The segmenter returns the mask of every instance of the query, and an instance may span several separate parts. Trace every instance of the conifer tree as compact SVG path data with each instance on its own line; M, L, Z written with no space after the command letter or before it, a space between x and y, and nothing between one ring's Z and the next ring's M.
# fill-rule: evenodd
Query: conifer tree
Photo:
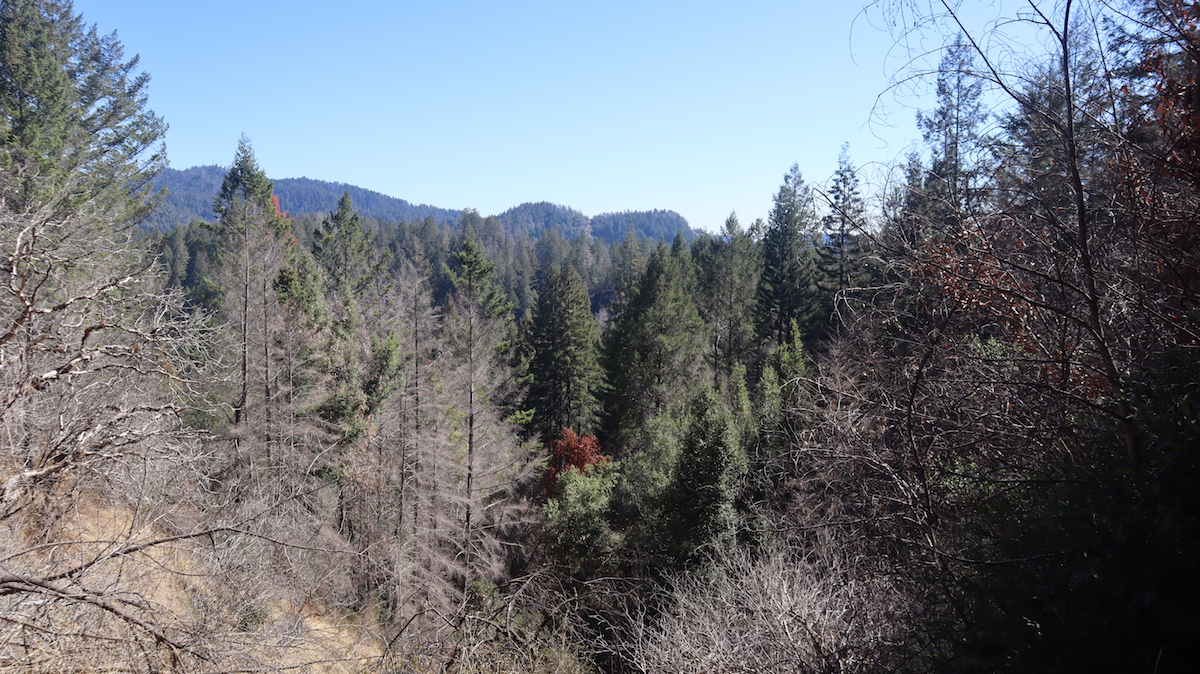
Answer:
M530 370L531 380L526 402L533 410L532 430L547 438L554 437L565 427L583 433L591 432L596 413L596 395L601 375L598 360L599 328L590 311L590 301L581 278L573 267L550 267L544 271L538 290L538 298L527 332L531 355Z
M323 366L329 377L329 395L319 407L320 415L344 438L353 438L365 433L383 402L391 392L401 364L399 342L394 329L384 319L391 288L385 274L391 262L389 253L377 250L352 203L349 193L345 192L334 210L314 234L312 256L324 272L326 301L330 307L331 321L324 351Z
M633 296L618 316L606 338L606 371L610 385L605 405L606 423L606 442L612 443L618 456L633 435L654 417L681 418L697 382L705 338L703 323L686 285L685 271L666 246L661 244L652 256Z
M466 236L452 257L453 267L446 270L453 289L446 310L444 331L449 360L447 373L443 380L450 398L453 421L450 437L456 459L454 472L461 476L457 487L461 516L458 546L468 579L493 569L500 557L494 546L494 531L489 533L484 526L486 518L494 516L501 509L495 506L484 512L484 504L490 502L493 507L514 476L517 448L513 429L502 415L503 403L512 397L516 384L514 374L509 366L514 333L510 305L494 282L494 267L473 237Z
M237 398L233 406L233 424L240 425L250 420L251 402L263 410L256 429L270 446L273 439L273 407L277 393L272 351L275 331L280 330L280 307L276 286L279 274L286 264L290 243L287 221L273 198L273 184L257 164L249 139L242 135L232 165L225 177L213 207L220 218L217 228L220 268L212 295L218 298L220 312L233 327L239 361ZM261 396L256 402L251 399L251 389L261 390Z
M785 176L784 181L774 199L774 204L763 240L763 269L757 289L758 322L760 339L769 344L781 344L788 340L791 323L796 320L808 334L817 331L813 321L818 309L816 291L815 235L816 221L812 206L811 191L803 179L798 166L794 164Z
M613 298L606 309L613 315L618 314L637 292L637 285L646 268L647 257L635 228L630 224L624 236L613 248L612 253L615 281L612 294Z
M931 114L918 114L918 124L931 153L929 169L923 177L922 195L926 208L925 217L938 229L952 225L975 214L979 205L979 188L980 172L978 167L980 128L986 117L982 102L983 80L975 72L975 49L960 34L946 47L938 69L936 91L938 105Z
M348 190L339 200L335 211L325 218L321 226L313 235L313 255L325 272L328 284L333 292L340 294L344 288L353 295L361 291L364 280L382 271L383 265L372 259L373 243L369 234L363 227L360 215L354 208Z
M731 214L724 224L720 237L705 237L698 240L693 246L699 276L697 304L710 329L708 356L719 389L727 390L736 365L750 362L754 349L754 299L761 268L757 249L749 234L741 226L735 214Z
M865 207L859 192L859 180L854 167L849 160L847 145L843 145L838 161L838 168L834 175L827 197L829 212L822 220L822 235L818 250L821 276L822 314L831 316L838 293L857 285L860 272L860 259L861 255L858 232L864 227Z
M741 478L749 464L741 449L732 415L711 392L705 392L692 401L689 425L683 441L666 503L664 520L673 543L673 556L676 563L692 562L701 548L710 544L722 547L730 545L737 526L737 514L734 506Z
M0 4L0 174L0 209L17 213L47 208L52 217L67 218L86 202L98 221L126 225L137 222L149 212L154 202L145 203L147 182L167 163L164 150L150 151L161 140L167 125L146 106L149 75L137 72L138 58L124 60L122 47L115 34L103 36L75 15L70 0L12 0Z

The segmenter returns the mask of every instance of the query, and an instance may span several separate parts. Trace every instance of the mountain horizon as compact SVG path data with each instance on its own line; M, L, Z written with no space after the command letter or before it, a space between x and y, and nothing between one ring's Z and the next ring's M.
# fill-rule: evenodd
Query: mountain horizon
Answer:
M487 214L483 217L494 216L514 232L525 231L535 238L549 229L557 229L565 236L573 237L585 232L612 243L620 239L631 225L643 238L670 240L680 230L687 241L695 240L700 233L691 227L683 216L672 210L625 211L588 216L568 206L543 201L522 203L497 214ZM423 219L432 215L439 222L455 222L462 215L462 209L449 209L426 204L414 204L404 199L347 183L300 177L271 179L282 210L293 215L322 214L332 212L343 193L348 192L356 210L364 217L397 222ZM154 180L155 188L169 190L163 202L143 223L146 228L165 230L197 220L212 221L216 219L212 204L227 170L215 164L183 169L165 168Z

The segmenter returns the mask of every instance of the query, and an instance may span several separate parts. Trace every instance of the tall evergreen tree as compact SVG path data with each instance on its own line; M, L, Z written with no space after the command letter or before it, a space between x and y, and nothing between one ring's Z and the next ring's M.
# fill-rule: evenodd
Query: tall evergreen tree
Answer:
M319 408L322 417L347 438L362 435L389 394L401 367L400 346L394 327L383 320L391 289L386 273L391 261L389 252L376 249L347 191L340 199L336 210L328 216L314 234L312 256L324 272L326 301L331 311L331 324L322 360L330 381L330 394Z
M590 311L590 300L581 278L574 267L547 267L539 284L537 301L527 332L531 354L530 371L531 379L526 401L534 411L532 429L547 438L556 437L563 428L571 428L580 433L590 433L595 420L598 387L601 377L598 360L599 328Z
M734 213L725 222L720 237L703 237L693 244L694 255L699 277L697 304L710 329L708 356L719 388L728 391L728 384L737 365L746 364L752 359L755 337L753 309L755 294L761 267L757 249L749 234L741 226Z
M273 185L258 165L248 137L242 136L232 165L224 179L219 193L214 202L214 211L221 217L217 227L220 264L213 296L218 297L220 310L234 330L240 365L237 377L238 394L233 406L235 426L249 420L252 388L260 388L263 417L258 429L270 445L272 438L275 374L272 370L272 352L273 332L279 330L279 302L275 287L278 275L287 262L287 222L273 197Z
M387 268L387 260L374 253L374 244L369 233L364 229L361 217L354 207L348 191L345 191L338 203L335 211L328 215L313 235L313 256L324 270L330 289L339 294L344 289L353 295L362 292L364 284Z
M672 420L682 418L692 391L697 385L704 341L704 326L686 285L685 271L666 246L661 244L652 256L633 296L618 315L606 338L606 373L610 384L605 406L607 440L619 455L632 436L651 419L660 415Z
M495 532L488 533L484 525L489 514L484 511L484 504L494 500L514 476L507 470L516 459L516 441L511 426L502 416L506 400L511 399L516 383L510 364L513 333L511 306L495 284L493 264L472 236L466 236L452 257L453 265L447 272L452 288L447 308L444 330L452 368L443 379L451 400L455 428L450 434L457 458L456 472L461 476L458 499L462 512L460 547L468 578L478 575L499 559L491 547Z
M166 163L165 151L150 152L167 130L163 120L146 107L149 75L137 72L138 58L124 60L122 47L115 34L103 36L75 15L70 0L7 0L0 4L0 174L0 210L15 212L48 209L53 217L66 218L85 202L101 220L126 225L144 217L152 207L143 188Z
M793 321L799 324L807 335L818 332L813 320L817 313L815 242L816 219L812 203L811 190L804 181L798 166L794 164L785 176L784 181L774 199L774 204L763 240L763 268L757 290L758 323L760 338L768 344L782 344L788 340Z
M922 192L927 218L936 228L950 226L974 215L979 207L980 188L980 128L987 117L982 103L983 81L975 71L975 49L960 34L946 47L938 69L936 90L937 106L931 114L918 114L918 124L931 154L930 166L924 177Z
M735 503L742 477L748 466L748 459L741 449L732 415L709 391L692 401L689 423L674 472L672 483L667 495L664 520L672 543L672 556L675 562L682 564L694 561L701 549L710 544L723 548L732 544L738 521Z
M635 229L631 223L622 239L614 246L611 253L615 279L612 290L612 298L606 309L613 315L618 314L637 292L638 283L646 268L647 258L646 253Z
M859 181L856 171L849 158L847 145L843 145L838 161L838 168L834 175L827 197L829 212L822 220L822 235L818 247L819 263L821 275L822 313L827 316L831 316L838 293L857 285L861 273L859 235L865 224L865 206L859 192Z

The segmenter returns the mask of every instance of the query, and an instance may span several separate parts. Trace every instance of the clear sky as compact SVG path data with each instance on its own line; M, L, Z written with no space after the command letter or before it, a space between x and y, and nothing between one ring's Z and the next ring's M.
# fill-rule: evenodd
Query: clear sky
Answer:
M171 125L166 144L173 168L230 163L242 132L250 137L260 164L272 178L305 177L350 183L415 202L494 214L526 201L551 201L591 214L624 210L673 209L695 226L715 232L734 209L744 226L767 214L785 171L796 161L810 183L824 184L835 169L841 143L848 142L851 159L868 170L903 157L919 138L914 113L929 101L887 94L889 76L901 63L889 35L875 27L857 3L751 0L737 2L617 0L599 2L512 0L506 2L345 0L341 3L265 0L178 2L155 0L75 0L75 10L106 33L116 30L128 55L141 55L140 69L151 74L150 106Z

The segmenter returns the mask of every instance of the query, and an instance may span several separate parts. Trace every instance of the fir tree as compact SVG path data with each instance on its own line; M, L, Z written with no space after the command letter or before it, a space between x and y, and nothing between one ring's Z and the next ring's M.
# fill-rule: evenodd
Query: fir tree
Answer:
M459 541L469 577L476 575L495 558L486 549L491 536L483 530L487 515L483 505L498 495L506 477L505 470L515 459L516 444L511 426L500 414L516 385L515 374L510 367L513 331L511 306L494 283L494 266L472 236L466 236L452 257L453 267L446 271L452 286L445 322L446 340L453 369L444 380L451 399L456 428L451 434L457 458L456 472L461 476L459 501L462 505L461 537Z
M537 302L527 332L531 355L530 370L531 380L526 402L535 411L531 429L547 438L556 436L565 427L584 433L591 432L596 413L596 394L601 376L598 360L599 329L590 311L590 301L579 274L571 267L550 267L544 271L538 290Z
M699 396L692 402L689 426L684 438L665 506L664 522L673 545L672 556L678 565L694 561L700 549L709 544L725 547L732 543L738 520L734 504L748 461L741 449L732 415L710 392Z
M324 272L326 301L330 309L332 321L324 351L324 367L330 379L330 394L319 408L319 413L347 439L366 432L380 406L392 390L394 380L402 366L398 339L393 328L382 320L389 297L390 284L385 277L390 263L390 254L376 250L347 191L340 199L336 210L328 216L314 234L312 256Z
M373 260L374 245L369 234L363 227L360 215L354 208L348 191L345 191L338 203L335 211L325 218L321 226L313 235L313 256L325 272L328 284L335 293L341 293L343 289L353 295L361 292L366 281L386 269L386 260L378 259Z
M918 124L931 153L930 167L924 176L922 195L925 202L926 218L937 228L951 227L974 214L979 206L979 171L977 161L980 139L980 127L986 118L982 103L983 81L974 71L974 48L960 34L946 48L938 68L936 91L938 105L932 113L918 115Z
M607 441L613 444L619 454L627 442L647 421L659 415L673 420L681 418L697 382L704 340L704 326L686 285L685 270L664 245L660 245L652 256L633 296L618 316L607 336L606 370L610 386L605 405Z
M272 198L273 185L257 164L249 139L242 135L232 166L226 175L214 204L214 211L221 217L217 227L219 266L211 296L218 298L218 306L227 323L233 326L240 363L237 379L239 394L234 406L233 423L238 426L249 419L252 387L261 387L262 397L257 403L263 410L263 418L258 428L270 445L273 428L272 412L275 390L272 349L273 333L281 329L279 303L275 288L279 273L286 266L290 239L287 235L287 221Z
M784 181L774 199L774 205L763 241L763 268L757 291L758 326L761 339L768 344L783 344L787 339L791 324L796 321L808 331L815 332L813 320L818 311L816 292L816 269L814 249L815 217L812 208L811 191L804 181L798 166L794 164L785 176Z
M166 163L165 151L150 152L167 130L163 120L146 107L149 75L136 72L138 57L124 61L123 49L115 34L100 36L95 27L86 28L68 0L14 0L0 3L0 175L0 211L26 212L45 208L49 217L68 218L85 202L99 221L122 226L140 221L153 207L145 186Z
M831 316L839 293L856 285L860 272L860 250L858 233L864 227L865 207L859 192L859 178L848 156L847 145L843 145L838 161L838 168L834 175L827 197L829 212L822 220L822 235L818 251L821 276L822 312L825 316Z
M755 294L761 267L757 249L749 234L742 228L735 214L731 214L724 224L721 237L703 237L693 244L694 256L699 276L697 304L710 328L708 359L712 366L717 387L726 391L736 365L748 363L753 354L755 337L753 312Z

